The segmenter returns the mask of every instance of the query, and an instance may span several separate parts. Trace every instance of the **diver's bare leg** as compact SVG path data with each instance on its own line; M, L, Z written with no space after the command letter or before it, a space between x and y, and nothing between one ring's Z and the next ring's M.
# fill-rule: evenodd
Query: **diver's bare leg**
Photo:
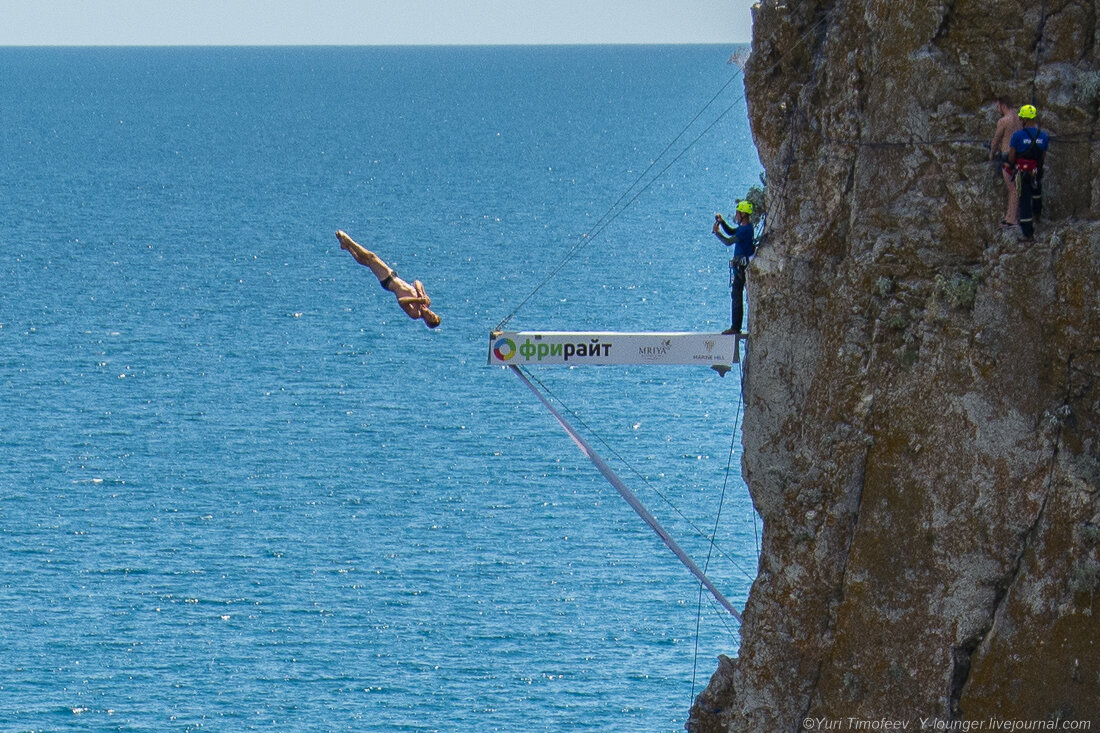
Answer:
M342 248L347 250L357 262L370 268L377 278L381 281L390 276L393 272L391 268L374 253L358 244L342 231L337 231L336 235Z

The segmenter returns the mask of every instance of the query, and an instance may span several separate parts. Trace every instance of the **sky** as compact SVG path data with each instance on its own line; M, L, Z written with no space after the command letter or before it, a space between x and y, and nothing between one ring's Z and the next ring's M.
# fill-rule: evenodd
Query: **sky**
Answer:
M755 0L0 0L0 45L338 45L501 44L742 43L750 41L750 8Z

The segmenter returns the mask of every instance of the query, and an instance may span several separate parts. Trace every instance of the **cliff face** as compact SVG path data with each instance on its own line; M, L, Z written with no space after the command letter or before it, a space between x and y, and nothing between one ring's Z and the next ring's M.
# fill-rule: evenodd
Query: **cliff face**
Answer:
M749 272L749 348L744 474L765 527L760 572L747 604L739 659L723 663L692 709L689 731L800 731L804 717L911 720L1022 719L1100 720L1100 160L1097 101L1100 96L1100 0L862 0L766 0L755 11L753 50L746 77L751 122L768 180L768 235ZM994 134L996 96L1027 104L1034 96L1042 127L1055 135L1046 163L1044 214L1032 244L999 227L1005 191L981 144Z

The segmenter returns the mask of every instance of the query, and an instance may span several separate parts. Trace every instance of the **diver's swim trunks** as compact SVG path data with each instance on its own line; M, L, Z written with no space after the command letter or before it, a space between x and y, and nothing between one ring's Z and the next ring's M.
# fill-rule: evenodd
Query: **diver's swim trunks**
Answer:
M380 280L380 284L383 289L389 291L390 289L390 285L397 274L395 270L390 270L389 274L385 278Z

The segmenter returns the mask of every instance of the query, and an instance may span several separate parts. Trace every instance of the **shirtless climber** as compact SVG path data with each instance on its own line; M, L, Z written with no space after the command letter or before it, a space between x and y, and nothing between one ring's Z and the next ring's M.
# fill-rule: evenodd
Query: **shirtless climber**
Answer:
M441 321L441 317L429 309L431 300L425 292L422 284L418 279L411 285L397 275L396 271L391 268L375 254L358 244L342 231L337 231L336 235L342 249L347 250L357 262L370 268L384 289L394 293L402 310L412 319L422 319L429 328L437 328Z

